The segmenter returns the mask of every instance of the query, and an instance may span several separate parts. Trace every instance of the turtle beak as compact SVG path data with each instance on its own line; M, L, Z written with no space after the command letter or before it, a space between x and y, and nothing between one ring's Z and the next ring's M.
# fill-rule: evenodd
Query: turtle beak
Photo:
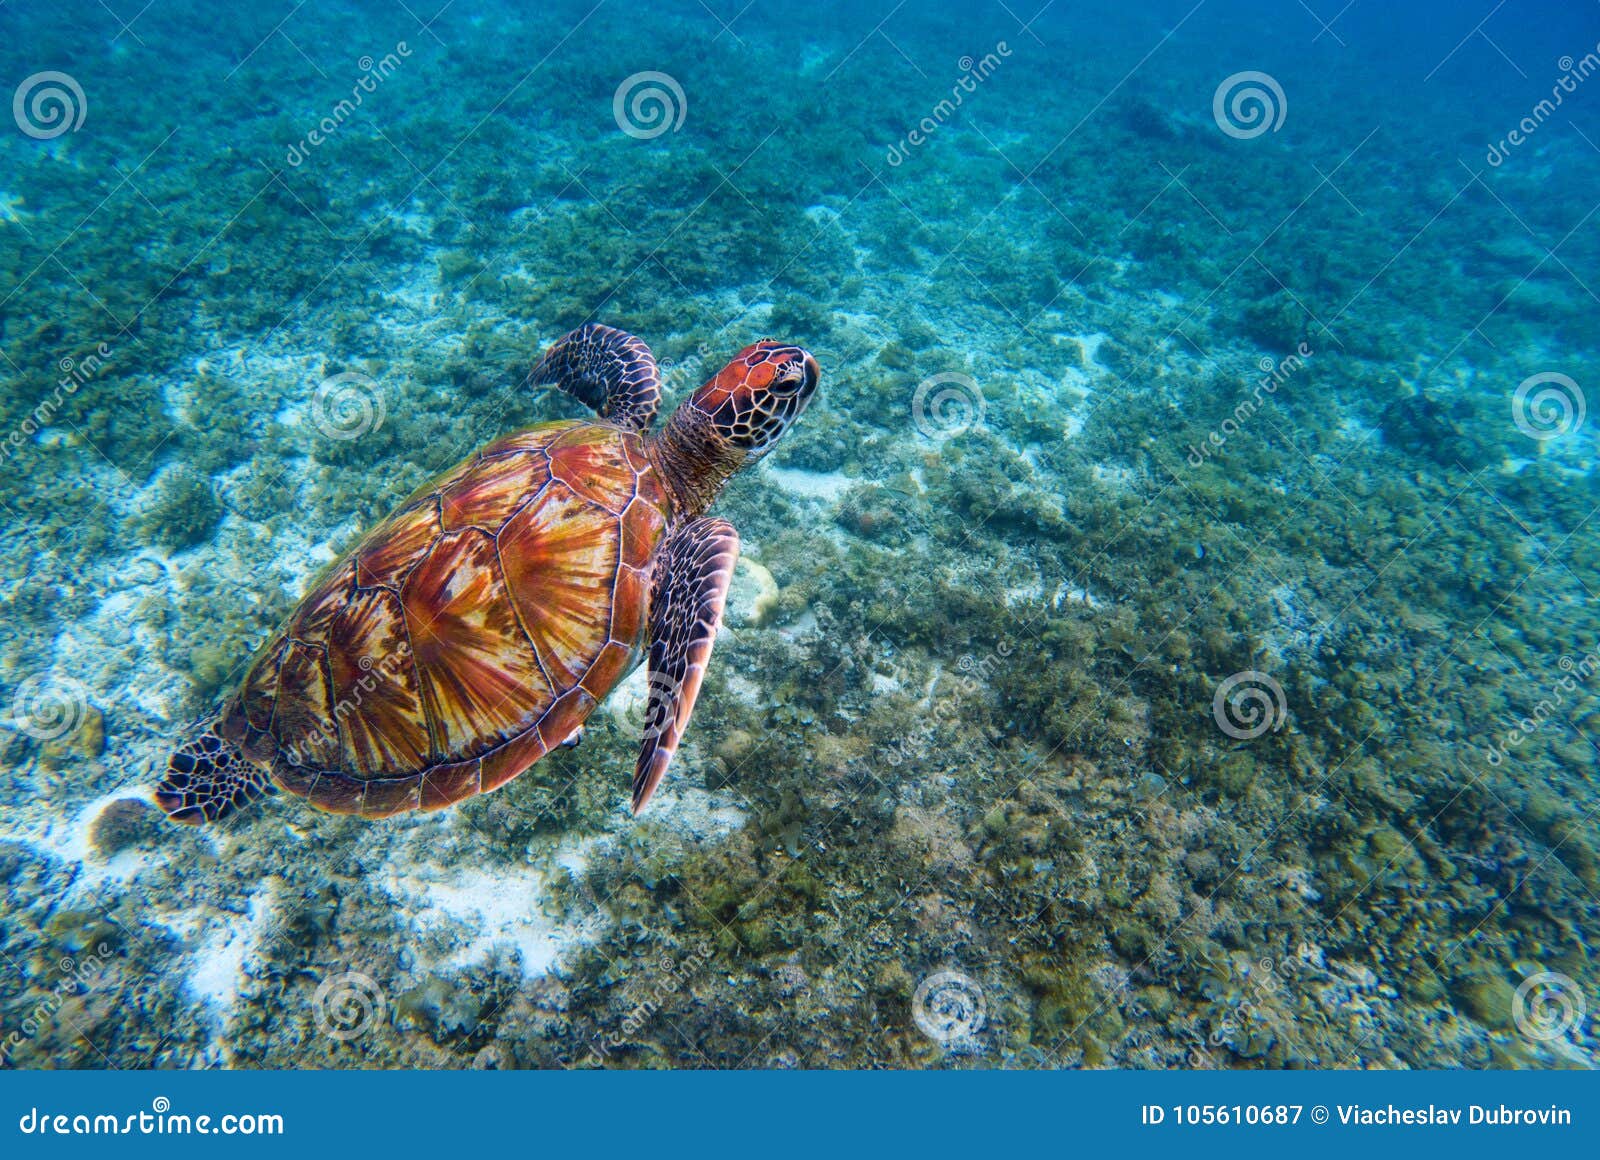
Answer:
M808 351L803 351L804 379L801 392L804 398L809 399L820 382L820 368L815 358Z

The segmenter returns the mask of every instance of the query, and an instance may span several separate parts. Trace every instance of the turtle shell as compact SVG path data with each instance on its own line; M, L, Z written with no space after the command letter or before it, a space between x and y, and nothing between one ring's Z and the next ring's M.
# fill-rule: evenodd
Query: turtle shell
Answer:
M221 732L269 764L277 786L329 811L381 817L412 809L435 809L499 787L572 735L599 701L634 668L646 643L651 569L667 525L668 499L638 435L602 424L560 421L501 438L424 488L372 531L319 581L257 658L223 713Z

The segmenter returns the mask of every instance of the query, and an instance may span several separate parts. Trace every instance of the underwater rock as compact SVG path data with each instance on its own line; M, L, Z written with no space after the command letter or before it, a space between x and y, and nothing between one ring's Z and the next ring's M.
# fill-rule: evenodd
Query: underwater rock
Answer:
M460 1034L469 1034L477 1028L480 1004L470 991L438 977L433 977L399 996L395 1002L395 1024L400 1027L412 1027L427 1032L437 1043Z
M1279 292L1250 303L1244 311L1243 326L1246 335L1269 350L1292 351L1305 337L1309 320L1305 311L1288 292Z
M725 733L715 748L715 756L730 770L735 769L745 761L761 744L761 739L747 730L736 728Z
M173 551L194 547L207 539L221 518L222 508L211 480L187 465L178 465L165 472L155 486L146 507L133 521L134 533L141 542Z
M727 598L728 620L750 627L761 627L767 622L779 601L781 593L778 584L769 569L749 556L740 556Z
M798 954L792 954L772 968L771 974L777 994L785 998L793 997L811 986L811 980L799 960Z
M30 853L27 847L15 841L0 841L0 882L9 883L19 876L19 872L27 863Z
M1464 1012L1491 1030L1508 1032L1512 1027L1512 1003L1514 988L1496 973L1480 969L1471 970L1450 982L1451 994Z
M282 934L290 943L304 947L314 946L331 938L335 928L341 904L341 900L338 889L331 884L324 887L314 895L287 906L281 925Z
M1443 401L1423 391L1417 391L1390 404L1383 414L1379 424L1385 441L1406 453L1423 457L1443 465L1459 463L1468 468L1481 467L1493 459L1491 450L1472 430L1477 415L1471 403L1462 399Z
M490 1044L479 1050L472 1058L471 1067L475 1070L502 1070L514 1066L514 1062L508 1058L505 1050L496 1044Z
M106 749L104 718L99 708L84 702L78 727L61 737L42 742L39 747L39 763L42 768L49 771L64 770L75 761L99 759Z
M1124 127L1135 134L1153 141L1174 142L1184 139L1186 129L1170 112L1149 99L1138 97L1123 101L1115 110L1115 118Z
M130 847L157 845L169 832L160 813L141 798L116 798L107 804L89 825L88 839L91 849L102 858L108 858Z
M56 951L78 956L87 950L103 946L117 948L124 940L124 930L94 910L75 908L56 910L45 924L44 934Z

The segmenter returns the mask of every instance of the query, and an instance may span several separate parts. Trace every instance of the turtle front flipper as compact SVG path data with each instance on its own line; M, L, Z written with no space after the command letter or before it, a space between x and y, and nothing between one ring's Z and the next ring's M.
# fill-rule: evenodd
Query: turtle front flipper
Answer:
M642 811L665 774L691 716L721 619L739 548L739 534L726 520L700 517L674 530L662 548L657 561L649 615L648 702L645 733L632 784L632 808L635 816Z
M555 342L529 376L529 385L555 385L591 407L601 418L626 429L641 433L647 431L655 419L661 396L661 380L654 354L640 338L611 327L591 322L571 332Z
M198 731L172 754L164 777L154 793L156 803L172 821L195 825L219 821L261 797L276 791L266 767L247 756L240 746L221 735L221 715L202 723Z

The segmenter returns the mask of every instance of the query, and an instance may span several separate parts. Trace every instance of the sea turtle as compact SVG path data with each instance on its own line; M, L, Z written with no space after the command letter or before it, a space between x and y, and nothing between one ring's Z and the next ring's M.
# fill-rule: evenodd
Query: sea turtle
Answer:
M251 664L238 689L177 748L154 795L169 818L190 823L217 821L278 787L324 810L373 818L444 807L507 783L557 745L575 744L586 717L649 652L645 735L632 780L632 812L643 810L671 761L694 708L740 545L732 524L705 514L730 475L760 459L807 406L820 380L815 358L799 347L766 339L747 347L676 409L660 433L650 432L662 391L657 362L644 341L611 327L590 323L558 340L528 376L527 385L556 385L596 410L600 421L553 421L500 438L418 491L321 578Z

